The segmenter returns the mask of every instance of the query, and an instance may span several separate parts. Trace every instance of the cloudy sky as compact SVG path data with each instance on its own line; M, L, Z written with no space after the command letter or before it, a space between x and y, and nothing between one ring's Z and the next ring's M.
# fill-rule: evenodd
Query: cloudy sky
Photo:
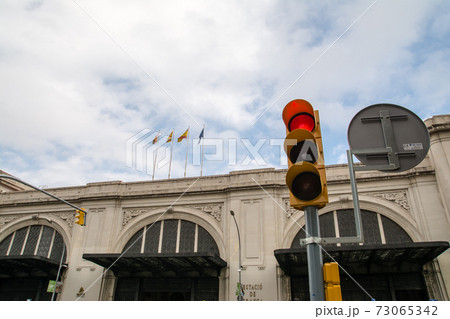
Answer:
M242 1L58 0L2 0L0 7L0 168L37 186L54 187L112 180L135 181L153 179L154 155L158 146L155 179L168 179L171 143L164 143L173 128L175 139L189 127L187 176L199 176L201 168L199 134L205 125L203 175L223 174L236 170L270 167L281 168L286 166L280 146L286 134L280 111L293 99L306 99L320 112L326 164L344 163L347 144L346 134L351 118L364 107L380 103L393 103L409 108L423 119L450 112L450 2L433 0L287 1ZM173 144L171 178L184 177L187 141ZM159 131L160 143L153 145L152 141Z

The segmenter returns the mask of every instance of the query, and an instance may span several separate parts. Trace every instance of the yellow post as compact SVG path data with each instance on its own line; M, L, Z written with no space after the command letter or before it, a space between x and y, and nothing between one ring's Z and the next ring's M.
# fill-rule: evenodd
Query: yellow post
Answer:
M339 271L339 267L337 263L325 263L323 266L324 281L325 287L325 301L342 301L342 296L340 282Z

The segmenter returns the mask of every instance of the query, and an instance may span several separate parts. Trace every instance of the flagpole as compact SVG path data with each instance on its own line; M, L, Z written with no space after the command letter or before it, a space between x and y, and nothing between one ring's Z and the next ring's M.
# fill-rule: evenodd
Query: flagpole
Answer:
M156 152L154 156L153 171L152 180L154 180L155 174L156 161L157 157L158 149L157 147L156 149L155 153Z
M189 128L188 126L187 142L186 157L185 162L185 166L184 177L186 177L187 164L188 154L189 137Z
M202 140L201 155L201 169L200 176L202 176L203 162L203 157L204 141L204 135L205 123L203 126L203 132L202 130L203 134Z
M152 180L154 180L155 174L156 163L158 150L158 147L156 147L156 151L154 152L156 152L154 156L153 171ZM157 144L158 140L156 139L159 137L160 131L158 131L156 138L155 136L156 142L153 144Z
M174 128L171 134L172 135L171 142L171 150L170 155L169 168L168 179L170 179L171 166L172 158L173 149L174 135Z

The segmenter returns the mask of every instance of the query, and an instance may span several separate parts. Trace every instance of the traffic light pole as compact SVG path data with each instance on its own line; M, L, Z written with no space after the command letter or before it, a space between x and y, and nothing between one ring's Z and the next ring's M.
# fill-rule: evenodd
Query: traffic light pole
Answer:
M321 248L318 242L320 239L320 228L319 223L318 208L314 206L308 206L304 209L306 225L306 243L309 280L310 301L325 301L324 292L323 265L323 261Z
M11 179L23 184L36 190L63 203L76 209L77 210L83 211L86 215L87 217L87 212L83 209L76 206L56 196L30 184L13 176L8 175L0 174L0 179L2 178L7 179Z

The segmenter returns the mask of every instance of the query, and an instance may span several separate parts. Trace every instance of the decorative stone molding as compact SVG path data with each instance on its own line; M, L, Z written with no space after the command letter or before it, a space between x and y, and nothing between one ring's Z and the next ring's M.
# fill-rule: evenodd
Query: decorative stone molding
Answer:
M70 228L72 228L75 220L75 212L67 212L65 213L55 213L54 216L56 216L65 221ZM6 225L12 221L19 218L19 217L15 216L11 216L7 217L3 216L4 217L0 217L0 229L1 229ZM38 221L40 218L40 214L33 214L32 213L31 218L34 221ZM30 216L31 215L24 215L26 216Z
M346 204L350 202L350 196L348 195L340 195L339 198L339 202L343 203L341 204Z
M122 226L124 226L134 218L142 214L144 214L149 212L152 210L144 209L128 209L123 211L122 224Z
M0 229L1 229L6 225L12 221L18 218L19 217L12 216L8 217L2 216L4 217L0 217Z
M204 212L211 215L213 217L219 222L221 222L222 218L222 214L223 204L221 203L216 203L212 204L204 204L188 206L190 207Z
M389 201L393 202L402 207L406 210L410 211L410 208L407 196L406 191L402 191L398 192L388 192L384 193L368 194L371 196L385 199Z
M285 214L287 219L288 219L295 213L299 211L295 209L290 206L290 202L289 198L285 198L284 200L283 198Z
M202 211L209 214L213 217L220 223L222 219L222 215L223 203L215 203L213 204L203 204L187 206L187 207ZM122 226L124 226L137 216L151 212L154 209L127 209L123 211ZM164 217L168 217L175 212L176 212L176 208L170 207L166 212Z
M66 222L69 227L72 228L74 224L75 218L75 212L69 212L65 213L60 213L54 214Z

